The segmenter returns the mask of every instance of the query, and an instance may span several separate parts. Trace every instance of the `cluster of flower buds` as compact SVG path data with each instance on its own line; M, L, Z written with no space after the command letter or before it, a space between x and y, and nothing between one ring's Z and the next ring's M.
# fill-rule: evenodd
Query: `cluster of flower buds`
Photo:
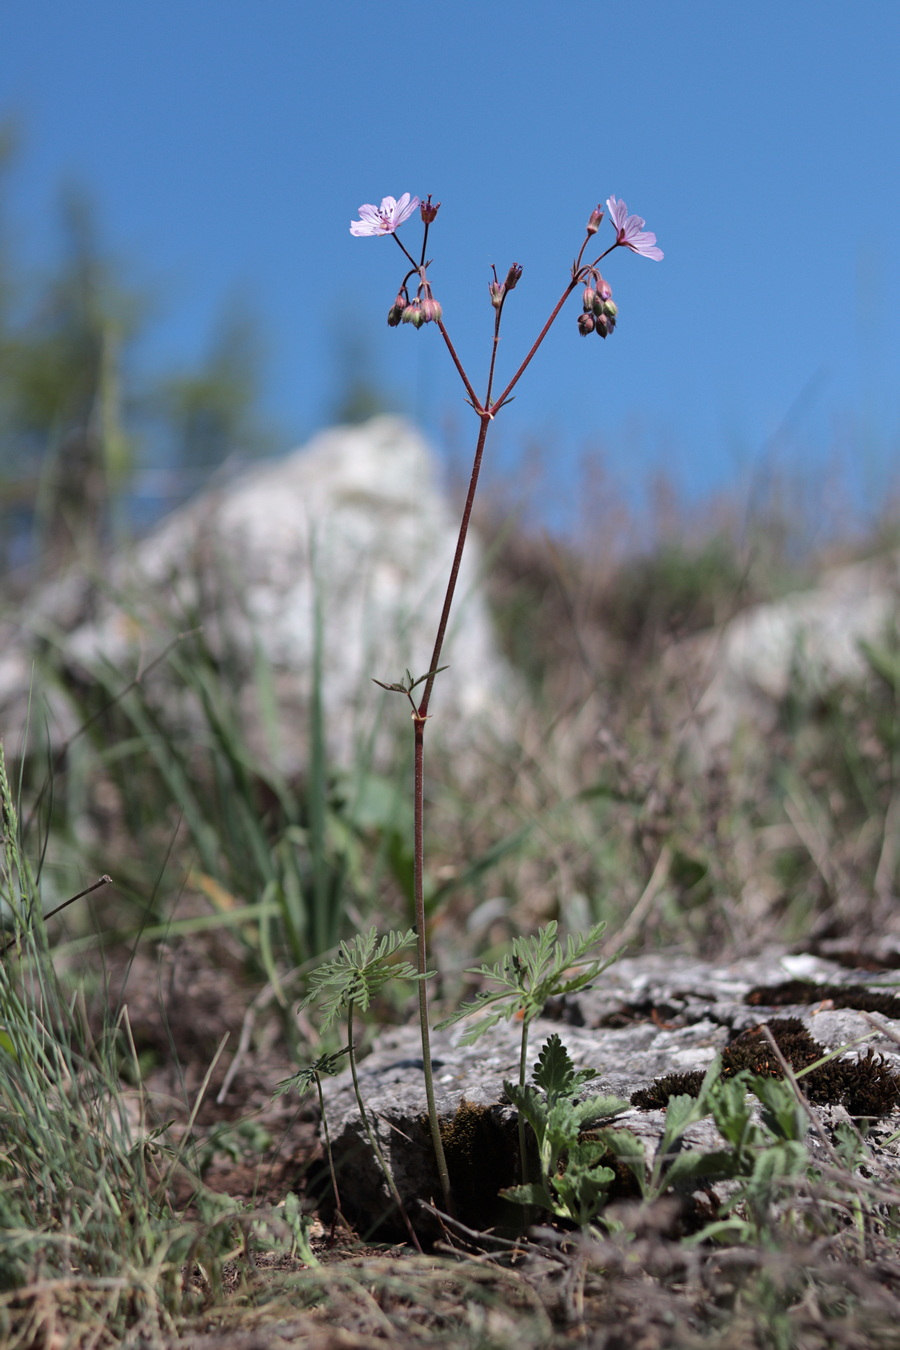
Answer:
M583 293L583 312L578 319L579 332L584 336L596 331L604 339L615 329L618 311L616 304L611 300L612 292L608 282L593 268L587 275L587 284Z
M500 310L506 293L514 289L521 277L523 269L519 264L513 263L509 269L505 280L501 283L494 268L494 280L489 285L489 291L493 308Z
M442 306L433 296L430 283L423 279L418 288L416 296L410 299L405 286L399 292L388 313L387 322L389 327L395 327L403 323L410 323L417 329L430 322L438 322L442 317Z

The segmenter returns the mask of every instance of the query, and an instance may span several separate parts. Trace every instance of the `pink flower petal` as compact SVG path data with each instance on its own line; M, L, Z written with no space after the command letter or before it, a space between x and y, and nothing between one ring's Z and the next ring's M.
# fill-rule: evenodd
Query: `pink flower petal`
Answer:
M360 220L351 222L350 233L358 237L383 235L392 233L411 216L419 205L419 199L405 192L398 202L392 195L384 197L379 208L371 204L363 204L359 209Z
M656 260L663 260L664 252L656 246L656 234L644 230L645 220L637 215L627 215L627 207L624 202L612 197L606 201L611 218L617 230L617 244L627 247L638 254Z

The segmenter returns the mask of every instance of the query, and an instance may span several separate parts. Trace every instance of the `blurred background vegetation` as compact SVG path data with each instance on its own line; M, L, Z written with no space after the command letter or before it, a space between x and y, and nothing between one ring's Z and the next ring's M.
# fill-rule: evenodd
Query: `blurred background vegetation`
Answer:
M259 410L259 378L264 346L251 307L236 300L226 306L209 340L207 357L199 368L149 376L135 356L153 322L155 298L132 284L126 268L107 250L89 198L74 185L62 189L59 199L57 260L51 270L35 274L21 264L14 245L16 231L4 208L3 181L15 153L15 136L9 127L0 132L0 569L11 583L17 573L50 575L86 550L100 551L182 501L227 462L239 464L275 449L277 438Z

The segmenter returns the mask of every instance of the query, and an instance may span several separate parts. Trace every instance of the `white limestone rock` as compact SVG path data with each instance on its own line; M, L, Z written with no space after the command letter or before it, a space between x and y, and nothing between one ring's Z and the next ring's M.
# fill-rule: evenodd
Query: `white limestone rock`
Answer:
M332 758L347 764L376 725L385 733L409 721L409 705L402 696L377 689L371 677L391 683L410 669L415 676L426 673L458 529L458 514L440 488L435 457L421 435L400 418L379 417L362 426L326 430L300 451L249 470L225 486L208 490L166 518L126 554L114 555L101 586L72 575L29 599L25 613L0 634L0 723L9 741L24 719L34 645L48 631L63 650L64 666L90 671L101 661L116 667L125 683L162 650L172 634L202 622L207 639L239 687L240 713L253 748L271 755L282 772L300 772L307 760L307 733L318 610L327 742ZM501 733L519 691L516 680L497 648L481 583L482 555L478 540L470 532L442 663L451 667L438 677L432 701L435 732L459 747L476 743L488 727ZM64 700L50 693L50 719L57 742L75 728ZM261 669L275 694L277 726L266 731L259 677Z
M746 609L717 632L699 635L674 648L669 655L669 671L702 691L693 699L690 738L703 755L727 745L744 729L763 735L774 727L779 703L788 695L794 681L800 681L805 694L827 690L844 681L862 683L869 670L864 653L865 644L880 644L900 614L900 551L886 556L826 571L816 588Z

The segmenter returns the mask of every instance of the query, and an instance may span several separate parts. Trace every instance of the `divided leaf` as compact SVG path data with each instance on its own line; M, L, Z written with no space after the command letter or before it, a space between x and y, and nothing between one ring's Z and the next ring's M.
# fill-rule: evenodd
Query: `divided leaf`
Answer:
M339 955L313 971L310 977L310 990L300 1006L304 1007L321 997L322 1028L327 1028L341 1011L352 1005L364 1011L383 987L393 979L415 980L429 977L420 975L410 962L394 960L396 953L415 944L416 934L412 928L405 932L393 931L377 940L377 930L373 927L365 933L358 935L350 942L341 941Z
M298 1071L287 1079L279 1081L272 1096L284 1095L295 1088L302 1096L309 1090L321 1075L332 1076L338 1073L341 1067L341 1061L348 1052L350 1047L346 1046L336 1052L323 1054L312 1064Z
M540 1014L548 1000L583 988L614 961L616 957L588 959L586 954L597 944L605 930L605 923L595 924L583 934L576 936L570 934L564 946L557 940L558 924L553 919L534 936L519 937L513 940L511 953L493 966L470 968L467 973L478 976L499 986L496 990L483 991L439 1024L436 1029L442 1029L493 1004L497 1009L481 1020L465 1035L464 1043L471 1043L501 1019L509 1020L520 1012L526 1025Z

